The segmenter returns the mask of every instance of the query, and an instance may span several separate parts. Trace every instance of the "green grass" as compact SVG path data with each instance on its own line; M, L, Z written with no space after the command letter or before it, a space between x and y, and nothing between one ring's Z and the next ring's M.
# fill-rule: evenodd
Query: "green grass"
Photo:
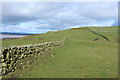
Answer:
M8 45L8 46L13 45L21 45L30 44L53 41L60 40L64 38L66 35L69 39L68 40L63 47L58 48L50 52L50 53L55 54L55 57L54 58L49 55L49 52L46 56L42 57L39 56L39 57L33 64L29 65L29 68L19 71L16 71L16 72L12 74L17 77L26 78L113 78L118 77L118 31L117 33L118 29L117 27L113 27L109 28L89 28L109 38L110 42L109 42L101 37L92 33L88 30L87 29L81 30L66 30L54 32L44 33L46 34L37 35L29 37L27 37L11 40L5 40L1 43L3 43L3 46ZM96 38L100 38L100 40L96 41L91 41Z

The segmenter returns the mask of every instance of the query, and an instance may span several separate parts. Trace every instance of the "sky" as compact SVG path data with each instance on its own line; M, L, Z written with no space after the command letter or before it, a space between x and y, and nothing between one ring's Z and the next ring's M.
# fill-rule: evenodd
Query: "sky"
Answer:
M66 29L82 27L89 26L99 26L103 27L110 26L117 26L118 22L118 3L116 2L3 2L2 5L2 21L1 19L2 24L0 24L0 29L2 29L2 32L11 32L30 33L44 33L50 31L64 30Z

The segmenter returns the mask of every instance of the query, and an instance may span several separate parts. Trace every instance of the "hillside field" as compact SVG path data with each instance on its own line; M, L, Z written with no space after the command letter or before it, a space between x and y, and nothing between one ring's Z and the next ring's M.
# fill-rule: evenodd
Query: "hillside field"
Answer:
M65 37L68 37L68 41L62 47L54 49L50 53L54 54L54 57L53 57L48 53L43 57L39 56L39 57L34 63L29 65L29 67L19 71L19 70L13 73L9 76L6 77L13 77L18 78L16 77L23 78L114 78L118 77L118 27L90 27L90 29L105 36L110 40L109 42L100 36L94 34L85 28L70 29L66 30L56 31L52 31L42 34L31 35L29 36L24 37L11 40L3 40L2 42L2 46L10 46L15 45L19 46L20 45L33 44L47 42L53 41L57 41L61 40ZM96 38L100 38L96 41L94 41L92 40Z

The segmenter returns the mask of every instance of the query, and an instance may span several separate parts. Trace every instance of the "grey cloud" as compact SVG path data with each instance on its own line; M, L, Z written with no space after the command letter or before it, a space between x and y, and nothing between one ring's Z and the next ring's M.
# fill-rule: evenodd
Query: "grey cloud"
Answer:
M18 27L20 27L20 30L29 28L33 29L34 32L36 30L34 29L41 30L59 30L68 29L75 26L79 26L95 24L101 24L101 25L105 23L106 21L110 21L116 19L117 15L117 8L116 4L118 3L82 3L84 2L79 3L78 1L78 3L72 2L74 3L66 2L51 2L47 3L41 2L34 2L36 3L30 2L26 2L28 3L23 2L19 3L14 2L11 2L7 3L3 3L2 7L3 11L2 12L2 21L5 27L6 26L12 25ZM26 26L26 28L20 25L22 23L28 24ZM8 28L6 29L10 29L10 30L12 29Z

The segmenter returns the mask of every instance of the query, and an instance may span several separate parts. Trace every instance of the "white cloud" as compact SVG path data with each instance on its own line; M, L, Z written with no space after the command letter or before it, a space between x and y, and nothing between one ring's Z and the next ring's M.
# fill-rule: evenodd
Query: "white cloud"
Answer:
M78 3L74 2L70 3L71 2L58 2L60 3L54 2L48 2L50 3L44 2L31 2L24 3L26 2L18 3L10 2L8 3L3 3L3 12L2 10L3 16L3 21L4 26L2 26L3 31L13 31L18 32L16 31L23 32L43 32L41 31L46 32L50 30L59 30L68 29L72 27L77 27L89 25L107 26L111 26L117 18L118 13L117 8L117 3L111 2L106 2L102 3L98 2L90 2L86 3L82 2Z

